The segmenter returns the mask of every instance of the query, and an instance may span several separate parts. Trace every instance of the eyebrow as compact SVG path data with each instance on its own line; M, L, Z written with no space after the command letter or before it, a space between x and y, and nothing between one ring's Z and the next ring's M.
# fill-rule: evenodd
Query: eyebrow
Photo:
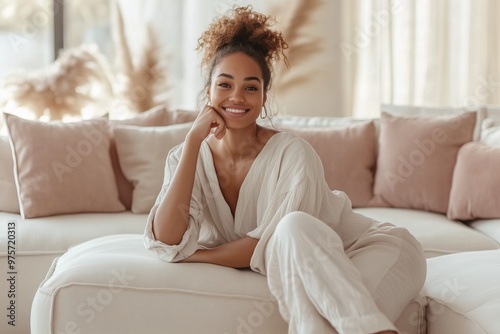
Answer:
M246 77L245 76L244 81L250 81L255 80L261 83L261 80L257 77ZM218 77L226 77L230 79L234 79L234 77L232 75L224 73L222 73L217 76Z

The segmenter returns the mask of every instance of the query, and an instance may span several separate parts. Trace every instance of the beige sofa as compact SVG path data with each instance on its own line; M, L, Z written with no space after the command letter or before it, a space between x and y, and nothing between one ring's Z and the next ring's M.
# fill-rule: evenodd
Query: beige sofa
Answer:
M0 327L1 333L111 333L163 332L174 333L286 333L286 325L280 317L275 301L267 289L265 277L247 270L240 270L200 264L167 264L158 260L154 254L143 248L141 239L148 208L161 185L162 164L167 150L182 138L189 126L158 127L158 122L129 121L129 125L114 125L114 134L121 171L132 187L129 208L115 212L66 212L37 217L37 211L24 202L29 194L13 199L35 217L25 218L14 212L0 212L0 265L13 284L6 286L14 294L2 293L0 301L7 313ZM453 198L455 169L459 162L457 155L464 143L452 143L457 148L448 179L451 188L445 189L437 180L420 188L425 180L410 180L415 172L402 182L390 183L403 188L388 194L380 184L380 166L387 168L387 161L380 161L380 157L387 153L387 132L393 121L407 121L403 116L383 122L379 119L373 121L331 118L293 117L275 118L274 126L288 129L309 140L322 157L328 182L349 194L357 211L380 221L388 221L409 229L421 243L429 259L429 277L424 290L402 313L396 324L402 333L494 333L491 328L500 330L500 326L492 311L500 305L500 296L490 281L485 287L480 279L485 276L499 277L500 255L500 217L481 218L495 210L498 199L493 199L493 207L486 206L472 207L476 193L486 192L489 186L496 187L494 179L479 190L469 189L472 198ZM481 107L475 114L469 141L484 141L493 146L495 138L496 113ZM450 110L418 109L384 106L392 115L410 112L436 116L425 120L433 120ZM447 195L445 212L434 212L424 208L444 199L432 197L434 192L444 191ZM178 111L170 114L160 122L172 124L191 120L193 115ZM397 140L402 142L411 137L411 129L426 126L420 121L416 123L398 124L393 129L405 128L409 137L401 136ZM450 214L448 208L464 201L468 203L465 211L459 208ZM488 288L481 300L474 299L474 305L468 302L482 288ZM479 277L466 275L462 269L478 267ZM453 122L458 130L472 125L461 116L462 123ZM8 176L0 174L3 190L9 187ZM488 137L481 138L482 123L489 125ZM18 161L14 165L15 174L21 173L24 165ZM17 189L22 189L22 176L16 175ZM2 164L8 164L6 150L4 144ZM468 217L466 224L456 218L457 214ZM498 156L496 149L491 145L493 160ZM22 161L21 151L13 156ZM407 205L391 205L405 200ZM430 187L432 194L425 193L425 187ZM424 192L415 195L416 188ZM403 149L401 145L390 151ZM416 151L412 148L403 155Z

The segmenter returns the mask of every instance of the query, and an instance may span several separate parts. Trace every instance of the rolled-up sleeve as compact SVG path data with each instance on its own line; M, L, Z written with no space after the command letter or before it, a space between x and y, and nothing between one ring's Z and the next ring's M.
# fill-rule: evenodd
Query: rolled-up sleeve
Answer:
M176 245L169 245L156 239L153 233L153 221L159 206L165 195L178 164L182 150L183 144L173 148L169 153L166 160L164 179L162 187L153 207L150 212L147 221L143 237L145 246L149 250L155 251L162 260L168 262L177 262L189 257L197 250L205 247L198 244L201 223L204 219L203 210L203 206L200 200L200 188L199 181L195 179L189 210L189 220L188 227L182 238L181 242Z

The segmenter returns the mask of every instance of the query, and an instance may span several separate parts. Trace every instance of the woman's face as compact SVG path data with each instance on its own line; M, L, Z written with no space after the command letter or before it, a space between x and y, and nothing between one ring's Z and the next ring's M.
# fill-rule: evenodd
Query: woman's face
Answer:
M254 123L259 116L262 108L266 100L266 94L263 89L264 84L262 72L257 62L242 52L238 52L225 56L213 72L208 96L212 106L219 113L226 123L228 129L242 128Z

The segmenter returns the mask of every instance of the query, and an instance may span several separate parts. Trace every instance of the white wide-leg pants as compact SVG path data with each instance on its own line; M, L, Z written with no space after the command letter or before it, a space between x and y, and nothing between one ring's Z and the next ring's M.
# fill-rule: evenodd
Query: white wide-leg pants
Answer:
M419 244L407 230L390 224L381 224L366 233L348 249L344 250L342 241L336 232L330 227L314 217L302 212L294 212L287 215L281 220L266 247L266 265L269 288L278 301L281 314L289 325L289 334L324 334L329 333L352 334L362 334L375 333L385 330L397 330L393 324L408 303L417 296L423 285L426 273L426 264L423 252Z

